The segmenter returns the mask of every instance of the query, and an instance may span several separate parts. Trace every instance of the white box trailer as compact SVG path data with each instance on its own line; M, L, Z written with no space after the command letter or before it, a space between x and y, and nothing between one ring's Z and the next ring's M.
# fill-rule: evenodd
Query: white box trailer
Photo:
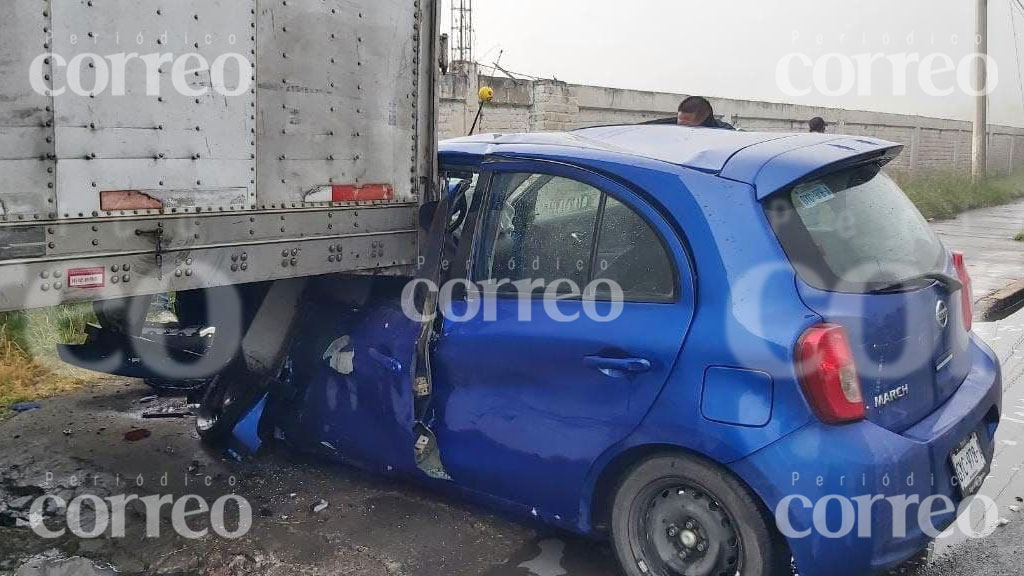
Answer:
M418 206L436 193L436 90L439 2L425 0L8 0L0 9L0 311L339 273L405 274L411 271L417 258Z

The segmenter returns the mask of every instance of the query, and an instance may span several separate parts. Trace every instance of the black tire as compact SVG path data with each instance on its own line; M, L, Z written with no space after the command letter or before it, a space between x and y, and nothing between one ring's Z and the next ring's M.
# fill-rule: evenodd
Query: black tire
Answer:
M227 442L236 426L262 398L263 394L261 390L254 386L243 376L244 371L236 370L232 367L216 375L210 380L197 412L196 429L202 439L209 444L219 446Z
M744 576L774 576L792 574L791 556L784 540L773 524L764 506L742 483L726 470L703 458L683 455L661 455L644 460L625 475L616 492L612 509L611 530L612 542L621 565L627 576L732 576L741 572Z

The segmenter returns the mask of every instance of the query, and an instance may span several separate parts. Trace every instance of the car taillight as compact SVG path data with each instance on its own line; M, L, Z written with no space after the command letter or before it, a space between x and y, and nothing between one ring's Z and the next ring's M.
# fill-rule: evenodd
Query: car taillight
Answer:
M973 329L973 289L972 280L966 266L962 252L952 252L953 263L958 277L963 286L961 293L963 320L965 329L969 332Z
M859 421L865 419L865 410L861 388L848 338L845 329L840 326L829 324L822 324L808 329L801 338L797 347L797 365L806 397L819 418L827 424L839 424Z

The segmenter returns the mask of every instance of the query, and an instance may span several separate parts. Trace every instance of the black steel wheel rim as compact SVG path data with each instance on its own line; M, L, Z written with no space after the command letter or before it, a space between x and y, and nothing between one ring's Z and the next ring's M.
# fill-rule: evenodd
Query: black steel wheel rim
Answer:
M701 488L673 481L651 484L636 499L631 513L632 533L630 538L636 562L641 572L655 576L734 576L742 570L742 542L734 520L715 498Z

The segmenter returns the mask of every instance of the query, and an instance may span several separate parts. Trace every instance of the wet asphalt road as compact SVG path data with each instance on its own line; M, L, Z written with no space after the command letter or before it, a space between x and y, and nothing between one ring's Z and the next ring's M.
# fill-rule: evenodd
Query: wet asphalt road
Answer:
M200 444L190 419L142 420L143 412L181 401L169 398L141 404L150 391L139 383L106 378L87 391L45 402L44 408L0 422L0 574L61 576L122 573L139 574L283 575L304 574L502 576L613 576L619 573L609 547L497 515L450 497L293 454L272 446L255 459L240 463ZM11 505L45 492L69 499L81 494L198 494L212 501L233 491L246 497L254 508L253 529L235 542L214 537L192 541L174 534L165 520L160 538L144 538L145 515L129 506L126 538L86 540L66 536L49 541L3 521L17 516ZM1024 514L1010 511L1024 492L1024 311L1003 322L977 326L977 330L1000 355L1004 365L1005 417L999 429L995 465L982 493L994 497L1007 524L985 539L969 541L955 535L940 540L928 575L970 574L976 576L1022 573L1024 564ZM125 432L145 427L152 435L136 442L125 441ZM322 499L329 506L317 514L310 508Z

